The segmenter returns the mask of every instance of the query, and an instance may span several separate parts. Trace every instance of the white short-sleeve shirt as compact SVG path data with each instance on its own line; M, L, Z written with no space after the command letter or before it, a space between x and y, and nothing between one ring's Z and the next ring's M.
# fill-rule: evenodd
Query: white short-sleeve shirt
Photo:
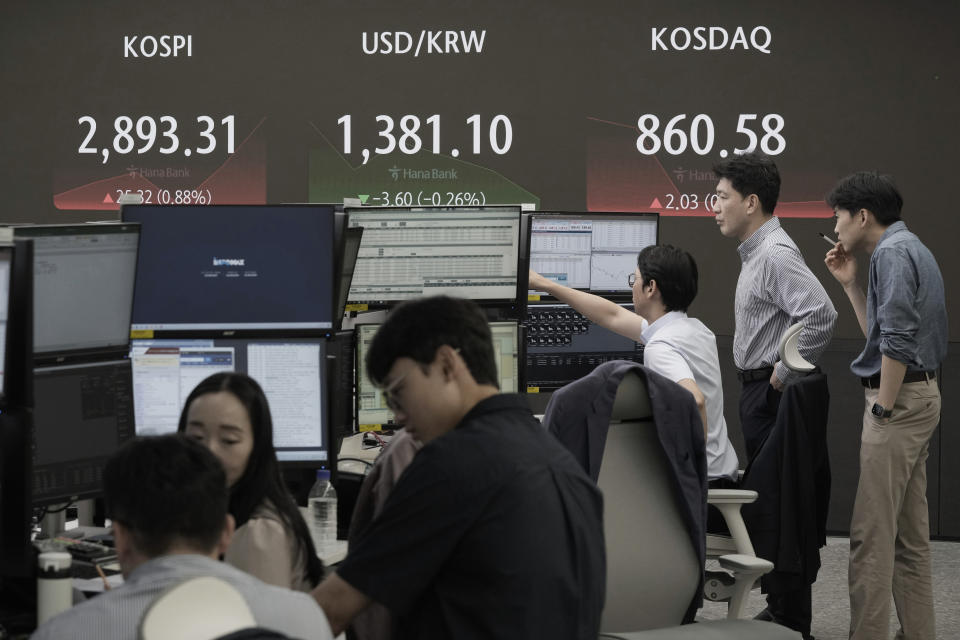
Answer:
M708 424L706 444L708 479L735 478L738 470L738 458L729 438L723 412L723 395L716 337L703 323L681 311L671 311L650 324L644 321L640 341L644 343L644 365L675 382L684 379L693 379L704 397Z

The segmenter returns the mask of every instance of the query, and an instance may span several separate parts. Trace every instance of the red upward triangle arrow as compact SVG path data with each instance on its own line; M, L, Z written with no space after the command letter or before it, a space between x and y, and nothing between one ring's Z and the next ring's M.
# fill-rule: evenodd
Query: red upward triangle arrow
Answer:
M114 203L114 201L111 197L109 193L107 193L104 198L102 202L110 204Z
M658 208L663 208L658 198L655 198L649 206L649 208L660 209Z

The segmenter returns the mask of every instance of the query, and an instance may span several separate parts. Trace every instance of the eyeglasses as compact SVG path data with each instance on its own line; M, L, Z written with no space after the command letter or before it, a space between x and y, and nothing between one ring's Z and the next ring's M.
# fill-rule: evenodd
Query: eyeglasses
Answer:
M407 371L381 390L386 406L392 411L396 412L401 408L397 397L399 391L398 387L410 372L409 368Z
M636 281L637 277L635 273L632 273L627 276L627 280L628 284L631 288L633 287Z
M384 399L386 406L392 411L396 412L400 410L401 406L397 397L401 390L398 388L413 368L412 367L394 380L387 386L381 389L381 393ZM453 348L454 353L461 354L461 348ZM425 374L427 370L424 365L420 365Z

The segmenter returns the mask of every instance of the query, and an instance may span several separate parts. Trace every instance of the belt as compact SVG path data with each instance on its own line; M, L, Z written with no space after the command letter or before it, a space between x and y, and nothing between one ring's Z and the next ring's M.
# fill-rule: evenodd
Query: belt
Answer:
M907 372L903 379L903 383L911 383L932 380L936 379L935 371L917 371L913 372ZM866 378L860 378L861 384L865 387L871 389L877 389L880 385L880 373L874 376Z
M744 370L737 369L737 378L743 383L752 382L760 380L769 380L774 371L774 367L763 367L763 368Z

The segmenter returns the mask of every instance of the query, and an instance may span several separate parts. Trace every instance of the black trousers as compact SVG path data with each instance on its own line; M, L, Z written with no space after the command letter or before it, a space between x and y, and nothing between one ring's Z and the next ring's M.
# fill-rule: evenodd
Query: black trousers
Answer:
M780 402L781 393L772 387L767 379L742 383L739 410L741 425L744 437L748 463L752 460L758 450L775 424Z
M767 379L742 383L739 410L748 461L747 467L769 434L775 424L782 394L771 386ZM806 585L795 590L767 594L767 609L773 621L800 632L805 636L809 635L812 616L811 585Z

